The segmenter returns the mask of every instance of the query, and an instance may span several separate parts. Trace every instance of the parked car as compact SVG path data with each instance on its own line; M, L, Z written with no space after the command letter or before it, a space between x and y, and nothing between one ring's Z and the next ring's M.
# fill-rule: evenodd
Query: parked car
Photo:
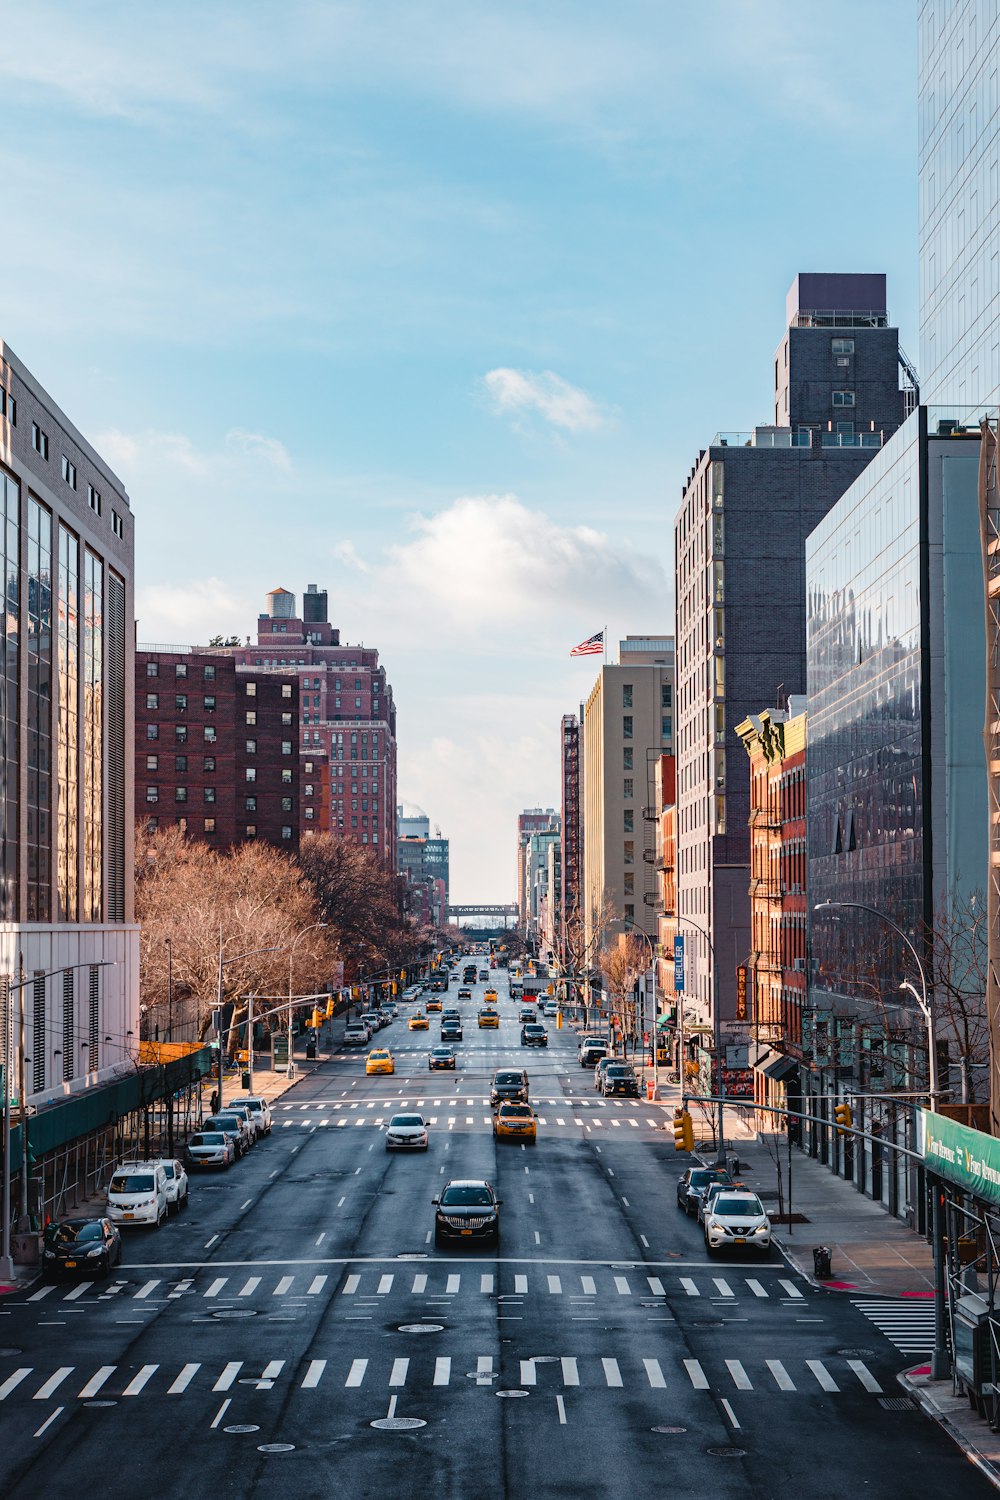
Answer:
M608 1045L605 1039L592 1036L585 1036L581 1041L578 1054L582 1068L593 1067L596 1062L608 1054Z
M386 1150L427 1150L429 1142L428 1130L422 1115L415 1113L401 1113L392 1116L387 1127L385 1140Z
M520 1036L521 1046L548 1047L548 1035L544 1026L536 1022L522 1025Z
M497 1105L493 1115L492 1129L495 1138L515 1138L536 1143L537 1135L537 1122L533 1111L528 1103L504 1102Z
M623 1060L608 1053L597 1059L594 1068L593 1079L595 1091L601 1092L604 1075L608 1068L616 1064L620 1064Z
M357 1024L350 1024L345 1028L344 1037L344 1045L348 1047L363 1047L367 1046L370 1036L368 1028Z
M697 1214L698 1201L712 1181L722 1181L728 1186L732 1186L732 1180L728 1172L720 1168L693 1167L686 1170L677 1185L677 1204L690 1216Z
M380 1029L384 1023L382 1019L376 1011L368 1011L361 1014L361 1020L368 1028L371 1035Z
M527 1072L522 1069L502 1069L495 1072L490 1088L490 1103L494 1106L505 1100L527 1102L529 1095L529 1081Z
M222 1130L233 1142L236 1159L240 1159L250 1148L250 1134L244 1122L238 1115L221 1112L217 1115L208 1117L201 1122L203 1130L217 1131Z
M65 1275L106 1275L112 1267L120 1264L122 1257L121 1235L109 1217L84 1217L80 1216L49 1222L44 1231L42 1258L42 1271L47 1278L55 1279Z
M146 1164L162 1167L166 1180L168 1209L178 1214L187 1205L189 1186L187 1173L182 1163L174 1158L152 1160Z
M251 1144L255 1144L262 1133L258 1125L257 1118L244 1099L238 1099L225 1104L219 1112L237 1114L243 1121L247 1129Z
M452 1047L440 1046L431 1049L428 1056L430 1070L456 1070L456 1055Z
M115 1224L159 1226L167 1216L168 1208L166 1177L162 1167L155 1164L134 1162L123 1164L115 1170L108 1185L107 1196L107 1217Z
M209 1131L203 1130L192 1135L185 1148L185 1160L189 1169L197 1170L211 1167L228 1168L235 1161L236 1157L234 1141L222 1131Z
M246 1097L241 1102L245 1103L250 1110L258 1125L258 1134L270 1134L272 1129L272 1113L266 1100L261 1097Z
M758 1196L751 1191L735 1190L717 1192L710 1207L706 1209L704 1220L704 1233L706 1249L710 1255L723 1248L749 1247L766 1256L771 1250L771 1222Z
M720 1192L739 1191L750 1191L743 1182L735 1181L730 1183L719 1180L710 1182L697 1201L697 1219L700 1224L704 1224L706 1212L715 1198Z
M605 1097L618 1095L628 1097L638 1097L639 1089L637 1076L632 1066L619 1060L611 1062L604 1072L601 1083L601 1093Z
M499 1208L502 1203L489 1181L461 1179L447 1182L438 1196L431 1201L436 1205L435 1226L435 1245L439 1248L450 1242L467 1240L499 1243Z

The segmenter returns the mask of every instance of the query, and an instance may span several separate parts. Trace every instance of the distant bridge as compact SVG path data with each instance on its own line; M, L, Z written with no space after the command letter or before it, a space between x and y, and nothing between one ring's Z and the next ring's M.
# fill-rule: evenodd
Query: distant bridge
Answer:
M517 904L476 904L472 905L448 905L448 916L457 919L479 917L495 919L502 919L505 923L509 921L513 922L517 920L519 910Z

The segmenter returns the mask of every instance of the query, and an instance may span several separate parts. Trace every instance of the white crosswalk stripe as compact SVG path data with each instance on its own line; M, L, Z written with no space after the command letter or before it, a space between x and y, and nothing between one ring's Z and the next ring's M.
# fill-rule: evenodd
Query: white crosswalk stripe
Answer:
M911 1300L852 1299L855 1306L904 1354L929 1354L934 1346L934 1305L933 1298Z

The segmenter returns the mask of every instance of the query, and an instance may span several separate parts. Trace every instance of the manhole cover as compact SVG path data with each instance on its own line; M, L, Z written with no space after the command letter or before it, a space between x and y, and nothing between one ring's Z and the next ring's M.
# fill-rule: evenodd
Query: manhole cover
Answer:
M519 1398L529 1396L529 1391L522 1389L512 1389L510 1390L500 1390L495 1393L498 1397L505 1398Z
M97 1409L110 1408L117 1405L117 1401L113 1400L91 1400L83 1403L85 1407L92 1409Z
M885 1410L898 1411L915 1411L916 1408L909 1397L883 1397L879 1399L879 1406Z
M258 1425L250 1424L237 1424L224 1427L223 1432L230 1434L248 1434L258 1432L260 1429Z
M466 1373L466 1378L478 1380L483 1383L489 1383L499 1378L499 1374L496 1372L486 1371L482 1372L476 1371L471 1371Z
M20 1355L23 1351L22 1349L13 1347L2 1347L0 1350L0 1357L15 1357Z
M295 1445L288 1443L272 1443L257 1446L257 1451L267 1454L273 1454L289 1452L294 1450Z
M677 1426L662 1425L652 1427L651 1431L655 1433L673 1435L686 1433L687 1429L685 1427Z
M369 1425L373 1428L379 1430L398 1431L411 1430L423 1427L427 1424L423 1419L409 1418L389 1417L372 1421Z
M701 1321L694 1321L690 1326L697 1328L714 1328L723 1326L722 1320L703 1320Z
M400 1325L397 1331L412 1334L429 1334L443 1331L443 1325L427 1323L423 1324L414 1324Z
M708 1455L728 1458L733 1458L746 1456L747 1450L732 1446L711 1446L705 1450Z
M211 1315L214 1319L219 1320L250 1318L256 1315L255 1310L249 1309L234 1309L230 1310L220 1310L212 1313Z
M839 1356L846 1357L874 1357L875 1351L869 1348L842 1348L835 1351Z

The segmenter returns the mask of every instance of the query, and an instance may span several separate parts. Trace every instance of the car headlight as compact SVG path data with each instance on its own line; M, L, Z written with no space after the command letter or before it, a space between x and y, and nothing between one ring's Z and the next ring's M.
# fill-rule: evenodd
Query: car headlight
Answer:
M44 1259L51 1259L55 1258L55 1251L48 1249L44 1249Z
M768 1232L769 1226L765 1224L757 1227L754 1231L755 1234L764 1234Z
M87 1252L87 1258L98 1258L105 1253L103 1246L99 1246Z

